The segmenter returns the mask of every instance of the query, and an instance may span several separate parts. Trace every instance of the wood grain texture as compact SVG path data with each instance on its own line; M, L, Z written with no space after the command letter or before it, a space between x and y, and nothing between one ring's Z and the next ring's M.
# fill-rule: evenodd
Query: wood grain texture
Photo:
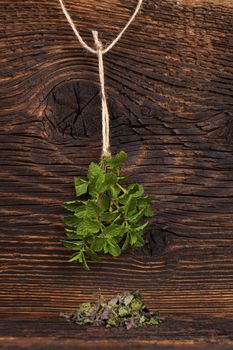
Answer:
M100 329L97 327L78 327L72 324L67 323L64 319L53 317L43 318L43 315L38 315L37 319L33 319L32 315L26 315L28 320L19 316L12 319L6 323L3 317L1 318L0 325L4 331L4 336L0 337L1 344L4 344L3 349L26 349L45 350L49 349L53 350L70 349L126 349L132 350L136 349L183 350L202 350L205 342L205 349L210 350L228 350L232 349L232 335L230 338L227 331L231 321L224 318L196 317L189 318L187 317L168 318L161 328L156 328L152 327L127 331L123 329ZM15 332L12 338L12 328Z
M118 258L104 258L102 263L92 267L91 272L85 272L79 267L66 262L69 253L61 245L64 229L60 219L65 213L62 207L62 202L73 198L73 175L85 175L89 161L98 161L101 151L101 119L97 64L96 57L87 53L79 46L56 1L15 0L11 2L0 0L0 105L0 222L1 226L0 307L5 324L1 335L8 337L15 334L22 348L17 319L23 326L38 327L38 332L33 337L40 337L39 330L43 333L43 316L55 321L60 311L73 310L80 301L94 300L99 290L106 297L127 289L140 289L148 306L161 312L166 317L190 319L180 329L196 341L211 338L210 329L217 329L219 324L224 324L223 334L217 332L214 341L231 341L233 312L233 81L233 5L231 1L145 0L139 16L112 51L105 56L106 83L111 119L111 140L113 153L123 148L130 155L124 172L130 176L130 181L143 183L147 192L155 195L153 206L156 215L147 233L148 245L145 249L132 251ZM82 34L91 45L91 28L99 29L104 43L111 41L129 17L135 5L135 0L67 1L66 5ZM178 329L170 332L165 324L156 337L175 339ZM154 338L154 329L139 333L141 338ZM203 332L200 336L198 317L203 317L202 326ZM58 333L50 336L57 337L64 327L58 322ZM120 330L114 337L123 336Z

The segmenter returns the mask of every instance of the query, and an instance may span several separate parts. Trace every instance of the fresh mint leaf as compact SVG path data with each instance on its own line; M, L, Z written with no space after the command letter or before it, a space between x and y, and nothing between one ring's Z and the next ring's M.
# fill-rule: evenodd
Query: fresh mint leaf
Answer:
M114 239L108 239L106 242L108 253L109 253L113 256L119 256L121 253L121 249L117 243Z
M93 162L91 162L89 166L87 176L88 178L91 182L97 179L99 176L104 175L104 172L102 168L97 164Z
M73 201L68 201L64 203L63 207L69 211L73 212L77 211L82 204L82 201L78 201L77 200Z
M99 208L101 213L106 212L109 208L111 199L107 194L103 194L100 196L99 197L97 201L97 204Z
M136 232L133 230L131 230L130 235L130 244L131 246L135 246L140 247L144 245L144 240L141 234L141 233Z
M100 220L103 221L108 222L106 223L110 223L112 222L120 216L118 211L115 211L110 213L108 212L102 213L100 216Z
M78 227L80 223L80 220L75 216L66 216L68 217L64 217L63 220L64 224L68 225L66 226L74 227Z
M105 176L105 180L104 180L106 187L110 188L110 186L116 185L118 181L117 178L117 176L113 173L106 173Z
M133 215L137 210L137 199L133 197L131 196L133 195L130 195L128 200L124 208L126 216L131 215Z
M141 209L138 211L134 210L133 212L131 209L130 215L131 213L130 217L128 214L128 221L131 223L135 223L139 220L144 216L144 209ZM136 213L134 212L136 211Z
M121 249L123 250L121 251L124 251L128 249L130 244L130 234L129 229L126 233L126 237Z
M84 254L84 250L82 248L78 253L74 254L69 260L69 262L78 262L83 265L85 269L89 270L89 268L86 262L86 259Z
M88 200L86 203L86 217L89 218L97 218L98 216L100 211L98 206L96 202L93 200Z
M103 236L99 237L101 236L96 236L94 237L93 238L91 244L91 250L95 251L96 252L100 252L104 250L104 245L106 241Z
M74 216L77 218L81 219L85 219L87 215L86 212L86 204L87 203L83 204L79 207L77 211L75 211Z
M111 224L111 225L106 227L103 232L103 235L110 238L113 237L123 237L121 236L125 233L125 229L124 226L115 224Z
M88 184L87 181L84 180L78 177L75 177L74 179L75 189L76 195L77 197L82 196L82 195L87 193Z
M149 223L149 221L145 222L144 224L140 224L135 226L133 226L133 230L136 232L142 233L148 225Z
M153 211L151 205L147 205L146 209L144 211L144 216L147 217L152 217L153 215Z
M119 153L114 156L110 158L105 158L104 157L103 162L107 167L108 169L113 170L117 170L122 168L123 164L127 158L127 156L126 152L122 151L119 152Z
M97 194L101 194L105 192L106 191L105 178L105 174L103 173L101 174L100 174L93 185L94 187L95 185L95 193Z
M102 227L102 225L99 221L86 218L78 225L77 231L81 233L82 234L94 233L98 233Z
M86 251L87 256L93 261L98 262L100 261L100 258L96 252L95 249L88 248Z
M119 194L121 193L121 189L117 186L111 186L110 188L111 194L113 198L118 199Z
M137 237L137 239L134 245L134 246L139 248L144 246L145 245L145 241L143 237L140 235Z
M66 236L71 239L74 240L79 240L80 238L80 236L78 236L77 232L75 232L71 230L66 229L65 232Z
M82 248L83 244L80 240L79 242L73 241L75 242L69 241L63 241L63 245L68 248L74 250L80 250Z
M127 189L127 193L133 197L140 197L144 194L144 190L143 186L136 183L137 184L133 184L129 185Z

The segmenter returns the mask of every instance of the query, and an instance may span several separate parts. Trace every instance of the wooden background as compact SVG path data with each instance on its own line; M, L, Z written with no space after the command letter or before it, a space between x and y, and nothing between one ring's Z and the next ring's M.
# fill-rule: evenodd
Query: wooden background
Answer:
M79 45L60 8L57 0L0 0L0 76L0 238L1 242L0 289L1 324L0 349L72 349L123 348L126 341L128 349L152 349L155 343L160 344L162 349L173 349L172 345L185 349L190 345L202 346L203 341L213 344L222 344L222 349L232 349L233 339L233 79L233 4L231 0L145 0L141 12L118 44L105 57L106 81L111 119L111 140L113 154L122 148L130 155L124 172L130 176L130 181L143 183L147 192L156 195L153 205L155 213L153 223L148 231L149 245L142 250L132 251L118 258L105 258L101 264L91 266L91 272L85 272L78 266L65 262L70 253L62 247L60 240L64 238L64 228L60 220L64 213L62 202L73 198L73 175L85 175L89 161L98 161L101 150L101 122L97 62L95 56L85 52ZM126 334L123 330L78 329L59 318L59 312L73 310L82 301L94 301L99 290L106 298L122 290L140 289L148 306L154 310L158 309L167 320L161 328L131 331ZM91 29L98 29L104 43L111 42L128 19L136 4L136 0L66 0L66 4L83 37L92 45Z

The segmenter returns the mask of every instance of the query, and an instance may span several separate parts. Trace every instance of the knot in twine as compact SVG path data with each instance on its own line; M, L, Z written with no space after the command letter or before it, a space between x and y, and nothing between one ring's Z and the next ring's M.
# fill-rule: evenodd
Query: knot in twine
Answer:
M63 0L59 0L62 10L68 22L73 30L81 45L84 48L89 52L94 54L98 56L99 76L101 91L102 117L102 151L101 158L106 157L111 157L110 144L109 119L109 114L106 95L105 90L105 81L104 70L103 55L112 49L112 48L119 40L123 34L127 29L131 23L135 18L142 4L143 0L139 0L135 10L131 17L125 26L115 39L105 48L103 46L101 41L98 37L98 31L92 31L93 36L95 45L95 49L89 46L83 39L80 34L77 30L72 19L69 14L63 2Z

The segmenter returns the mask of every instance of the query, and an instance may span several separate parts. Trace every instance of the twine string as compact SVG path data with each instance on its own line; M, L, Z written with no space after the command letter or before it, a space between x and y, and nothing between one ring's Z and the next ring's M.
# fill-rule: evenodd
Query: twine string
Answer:
M102 42L99 40L97 31L92 31L93 36L97 52L98 57L99 71L99 75L101 90L102 113L102 157L109 157L111 156L110 147L109 124L109 114L106 95L105 90L105 79L104 72L103 53L103 49Z
M142 4L143 0L138 0L138 3L132 15L129 20L121 31L117 36L108 46L104 48L101 41L98 36L98 31L92 31L93 36L95 45L95 50L91 47L85 42L80 34L77 30L72 19L67 10L63 2L63 0L59 0L62 10L68 22L73 30L81 45L84 48L89 52L97 55L98 59L99 75L101 90L102 117L102 153L101 157L111 157L110 144L109 119L109 114L106 95L105 90L104 65L103 60L103 55L112 49L114 45L118 42L124 33L133 21L139 11Z

